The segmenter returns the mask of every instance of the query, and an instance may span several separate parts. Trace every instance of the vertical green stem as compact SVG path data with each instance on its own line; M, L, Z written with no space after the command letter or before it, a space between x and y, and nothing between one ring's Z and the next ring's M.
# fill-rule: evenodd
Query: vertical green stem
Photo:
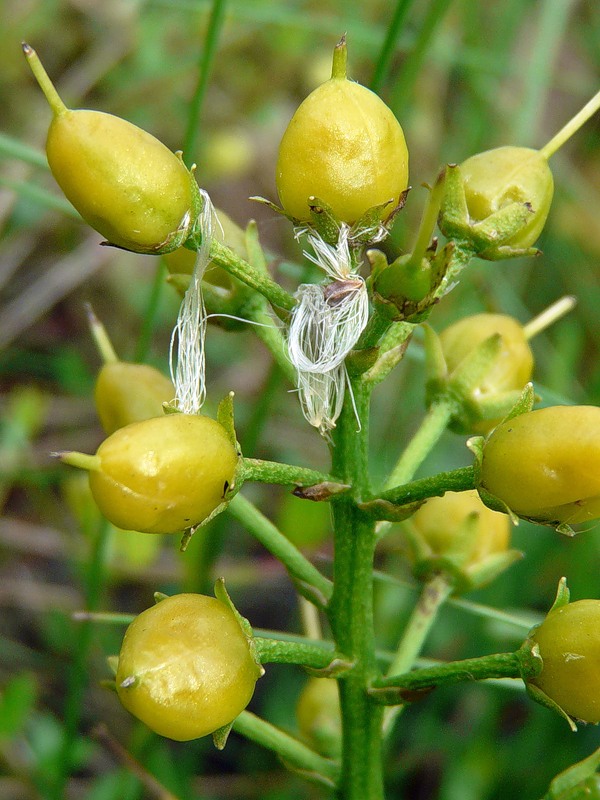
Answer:
M200 120L203 102L208 85L211 69L213 64L224 19L226 0L213 0L204 45L199 57L198 74L198 80L190 106L187 128L184 140L184 154L193 161L198 139L200 132Z
M59 755L56 779L48 794L49 800L64 800L66 785L73 767L73 752L84 699L84 692L88 677L86 663L92 640L93 623L90 619L81 623L78 633L73 661L69 673L67 694L65 704L63 738ZM86 610L93 611L98 608L102 588L109 524L103 519L99 524L96 531L91 561L85 579L85 596Z
M354 496L343 496L332 502L333 512L335 552L334 559L334 591L327 610L336 646L356 665L340 679L340 696L343 736L342 771L338 796L343 800L383 800L382 752L381 733L382 714L367 693L367 685L377 674L373 620L373 560L375 544L374 524L362 517L355 501L368 491L367 460L369 391L358 382L353 386L355 406L362 429L357 430L357 419L351 400L347 396L343 411L333 434L332 469L344 482L354 485Z

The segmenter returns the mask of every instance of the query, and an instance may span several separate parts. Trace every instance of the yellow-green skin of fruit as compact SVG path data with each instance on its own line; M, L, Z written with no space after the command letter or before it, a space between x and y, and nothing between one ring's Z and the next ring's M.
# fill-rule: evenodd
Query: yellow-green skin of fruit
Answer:
M523 147L505 146L474 155L460 165L469 215L474 222L480 222L512 202L529 203L533 212L529 222L514 235L502 244L520 248L527 248L534 244L544 227L550 208L554 189L553 177L546 158L539 151Z
M316 749L319 753L333 757L339 756L342 730L341 714L337 681L332 678L324 678L310 677L300 694L296 707L296 716L299 730L306 742Z
M554 406L529 412L501 423L491 434L484 445L481 472L481 486L500 499L518 515L542 522L575 524L600 518L600 408L591 406Z
M479 564L490 555L506 551L510 543L510 521L507 515L493 511L484 505L475 490L461 492L448 492L443 496L430 498L419 508L411 518L411 522L431 549L433 556L444 556L455 546L457 536L460 536L470 515L476 515L477 523L477 532L473 544L473 548L463 567Z
M98 374L95 387L95 404L100 421L105 432L109 434L129 424L164 415L163 404L172 401L175 396L175 390L171 381L158 370L148 365L123 362L118 361L105 364Z
M474 349L494 334L500 334L501 340L500 349L478 386L474 387L472 394L474 401L511 391L522 390L531 379L534 363L533 355L522 325L511 316L496 314L478 314L463 319L445 329L440 335L440 341L450 375ZM473 421L470 427L471 432L488 433L500 420L489 420Z
M124 707L158 734L179 741L186 741L204 736L232 722L251 700L260 671L252 656L248 641L232 611L223 603L215 598L194 594L180 594L162 600L139 615L127 629L119 656L116 680L117 692Z
M96 111L68 109L54 115L47 135L46 152L51 171L64 194L88 224L114 245L139 252L155 252L168 247L182 226L189 225L194 203L192 176L179 157L152 135L125 120L110 114Z
M91 491L97 504L107 519L119 528L150 533L177 533L202 522L220 505L227 489L233 483L238 455L225 430L219 423L207 417L182 414L171 414L138 422L117 430L100 445L96 454L98 466L89 473Z
M311 220L308 198L314 196L327 203L339 220L351 224L358 220L371 207L391 201L381 214L385 219L397 205L408 184L408 153L402 128L391 111L376 94L362 86L345 78L334 77L315 89L300 105L286 129L280 145L276 174L277 189L282 206L287 214L301 221Z
M543 663L542 672L530 681L538 687L570 716L594 724L600 722L600 600L588 599L567 604L551 611L542 623L531 634L531 640L538 644Z

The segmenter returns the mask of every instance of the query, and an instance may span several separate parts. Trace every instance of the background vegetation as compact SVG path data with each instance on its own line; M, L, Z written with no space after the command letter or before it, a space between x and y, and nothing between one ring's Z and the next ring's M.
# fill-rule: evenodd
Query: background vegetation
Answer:
M98 517L79 474L52 461L49 452L67 449L93 451L103 437L91 399L99 358L88 331L84 303L91 303L124 360L145 360L166 369L169 336L179 302L157 259L98 247L98 240L61 198L41 154L50 112L21 55L21 39L35 46L68 105L110 111L142 126L198 164L199 183L238 224L256 217L276 276L291 289L304 275L289 224L247 198L259 194L275 199L274 166L278 140L299 101L328 74L332 47L343 31L348 33L351 77L377 88L402 122L410 150L412 191L393 235L398 251L409 248L426 195L420 184L433 179L440 165L501 144L541 146L600 86L600 5L582 0L508 0L496 4L467 0L372 0L368 2L243 0L5 0L0 6L0 392L0 498L4 515L0 525L0 798L65 798L96 800L259 798L322 798L323 792L288 774L273 757L233 735L221 754L208 739L181 745L155 737L128 715L99 681L110 676L104 658L118 651L123 625L88 623L72 615L82 609L135 614L152 603L152 591L206 591L223 574L237 606L258 627L301 631L301 616L284 571L225 514L197 534L184 557L178 553L176 539L117 533ZM544 402L600 403L600 282L600 119L596 116L553 160L557 194L538 258L497 264L477 262L430 319L437 330L464 314L483 310L508 312L525 322L565 292L578 296L577 310L534 341L536 386ZM480 800L540 798L554 774L600 745L600 731L592 726L572 735L562 720L534 705L518 690L480 685L440 690L404 713L390 755L390 797ZM231 389L236 392L238 433L246 455L326 468L328 451L317 433L307 429L295 399L250 331L228 333L214 327L209 338L209 407ZM526 556L496 583L468 599L506 609L526 609L532 621L550 605L559 577L567 575L573 598L599 597L600 529L587 530L572 541L522 522L513 537ZM373 473L383 476L423 413L423 373L418 344L375 397L372 442ZM514 648L524 632L451 604L427 644L426 656L455 658ZM251 495L280 527L321 563L330 557L327 508L302 502L279 490L259 488ZM380 555L380 564L405 585L380 584L378 595L382 647L392 647L415 596L392 535ZM276 666L260 682L251 709L294 732L294 703L305 678L297 669ZM463 438L449 433L420 472L424 475L470 462ZM209 75L201 65L211 41L217 50ZM197 90L201 77L208 79L202 102Z

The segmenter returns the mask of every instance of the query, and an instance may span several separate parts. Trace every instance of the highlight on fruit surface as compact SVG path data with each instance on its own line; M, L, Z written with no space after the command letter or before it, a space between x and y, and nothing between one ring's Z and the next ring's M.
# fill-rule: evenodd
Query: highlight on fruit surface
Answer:
M585 599L561 605L552 609L541 624L532 631L529 638L532 645L537 645L543 664L540 674L530 679L530 683L539 689L565 713L573 718L595 724L600 722L600 599Z
M47 99L53 114L46 141L46 153L52 174L65 195L87 223L105 237L110 244L137 252L155 254L166 253L182 245L193 230L201 203L196 182L179 155L173 153L155 137L129 122L111 114L90 110L72 110L66 107L53 86L34 49L23 43L23 51L35 76Z
M408 185L408 153L402 128L391 111L375 93L346 77L346 43L344 37L334 51L332 77L312 92L297 109L284 134L280 144L276 174L277 189L284 212L299 222L311 222L309 199L325 202L339 222L356 223L368 210L380 205L379 220L386 220L398 206Z
M205 416L175 413L127 425L117 430L102 443L94 456L77 453L61 453L62 461L88 470L91 491L96 502L107 519L119 528L150 533L178 533L198 525L208 518L223 502L226 494L233 485L239 456L228 434L218 422Z
M253 695L256 682L264 672L254 657L250 640L232 609L218 599L198 594L184 593L165 598L136 617L126 631L118 659L116 686L119 698L126 709L158 734L177 741L186 741L210 734L231 723L248 704Z
M531 411L506 420L496 427L484 443L479 489L484 502L489 502L486 493L499 500L518 516L548 525L558 526L589 522L600 518L600 408L593 406L552 406Z

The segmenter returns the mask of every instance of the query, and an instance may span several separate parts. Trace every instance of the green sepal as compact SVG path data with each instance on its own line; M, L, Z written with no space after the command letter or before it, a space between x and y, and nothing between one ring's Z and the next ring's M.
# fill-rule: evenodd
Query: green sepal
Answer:
M113 676L116 676L118 667L119 657L116 655L106 657L106 662Z
M475 436L466 441L468 449L474 454L474 483L480 498L485 505L491 509L508 515L514 525L519 525L519 516L512 511L504 501L489 492L481 484L481 471L485 441L484 436Z
M548 612L549 613L568 604L570 600L570 591L567 585L567 581L566 577L562 577L558 583L556 595L553 603Z
M102 679L98 682L101 688L117 693L117 689L116 682L112 679Z
M216 416L217 421L225 430L230 441L241 456L240 447L236 436L234 414L234 392L230 391L219 403Z
M518 399L506 416L503 420L503 422L514 418L532 410L536 399L536 395L532 384L530 381L523 389Z
M598 791L600 789L597 771L600 766L600 747L595 752L581 761L569 767L555 777L551 782L548 791L542 800L597 800L600 795Z
M157 591L153 593L153 597L155 604L157 604L163 600L168 599L169 595L159 591Z
M257 679L266 673L259 660L255 643L253 630L249 621L239 613L226 589L224 578L218 578L214 586L214 593L216 598L231 610L237 621L247 641L252 656L257 668Z
M488 260L500 260L520 256L530 256L538 254L540 250L530 247L526 248L512 247L508 241L517 235L527 224L534 211L529 203L514 202L489 215L486 219L474 223L469 215L462 175L459 165L447 165L444 198L439 219L439 227L445 236L470 250L481 258Z
M258 270L267 273L267 260L259 238L259 233L257 224L255 220L250 220L247 225L245 231L245 244L249 263Z
M528 696L535 702L556 713L566 721L573 732L577 732L577 726L573 718L568 715L558 704L549 697L538 687L533 684L526 682L525 686Z
M225 748L228 738L233 726L233 721L218 729L212 733L212 737L214 745L217 750L222 750Z

